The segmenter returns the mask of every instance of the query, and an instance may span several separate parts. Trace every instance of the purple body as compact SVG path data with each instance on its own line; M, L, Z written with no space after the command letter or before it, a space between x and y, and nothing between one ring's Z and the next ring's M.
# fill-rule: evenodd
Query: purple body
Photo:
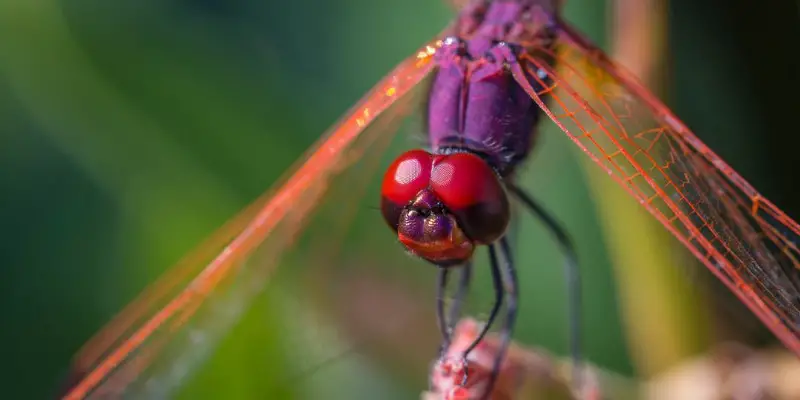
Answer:
M537 65L553 65L551 51L557 31L555 6L558 0L477 0L463 9L452 34L444 39L434 58L435 69L427 100L427 129L432 153L415 149L398 156L383 178L381 210L385 220L397 232L400 242L412 253L440 267L462 266L470 260L476 245L491 245L503 237L510 221L510 209L507 192L501 178L510 179L519 163L526 159L534 142L536 125L543 112L517 79L538 94L551 80L545 70L535 69ZM546 61L540 64L531 60Z
M457 22L456 36L448 37L436 57L437 70L428 96L427 123L430 145L435 152L453 148L465 148L483 155L502 176L509 176L517 165L526 158L532 146L535 133L535 126L540 116L539 108L527 93L523 90L504 66L506 60L495 56L499 41L515 45L525 43L536 35L530 16L545 7L542 0L497 0L489 3L477 2L463 10ZM538 90L541 86L532 78L531 85Z

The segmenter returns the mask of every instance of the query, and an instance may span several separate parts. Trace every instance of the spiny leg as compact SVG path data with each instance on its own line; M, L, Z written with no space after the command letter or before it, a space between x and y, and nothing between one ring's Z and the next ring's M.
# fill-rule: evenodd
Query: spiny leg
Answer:
M468 261L464 266L459 268L460 277L456 294L451 304L449 312L450 330L451 332L460 314L461 307L470 285L472 273L472 262Z
M502 305L504 296L502 278L498 264L496 248L494 244L488 245L491 266L491 270L494 290L495 292L495 301L488 318L484 326L479 334L476 338L464 352L463 356L465 360L468 355L479 343L488 332L490 329Z
M576 388L581 388L581 331L581 279L577 261L577 254L570 238L565 231L552 216L547 213L534 199L521 188L512 184L507 184L508 190L521 201L534 216L538 218L555 237L564 255L564 263L565 277L567 282L569 315L569 328L570 332L569 341L573 363L573 382Z
M437 291L437 318L443 340L440 349L440 357L444 355L451 342L451 335L465 297L471 280L472 266L472 262L468 262L458 270L460 275L457 291L447 313L445 313L446 288L450 270L453 267L440 267Z
M500 344L495 354L494 362L483 398L487 398L491 392L499 374L502 363L511 341L511 337L516 321L517 316L518 294L518 280L513 260L511 246L506 236L500 239L501 250L503 257L503 267L500 272L503 280L503 285L504 291L507 297L506 317L500 332ZM492 267L497 267L498 262L494 262Z
M442 343L439 352L441 357L445 354L446 350L450 343L451 339L451 328L449 323L447 320L445 310L445 300L447 284L450 269L446 267L439 267L439 271L437 285L437 309L436 307L438 324L442 338Z
M504 296L504 289L495 244L488 245L490 261L492 278L495 295L495 301L488 318L484 326L479 334L468 347L464 350L462 357L465 365L469 353L479 344L490 329L502 305ZM468 374L464 374L462 385L466 384ZM493 385L493 381L489 386Z

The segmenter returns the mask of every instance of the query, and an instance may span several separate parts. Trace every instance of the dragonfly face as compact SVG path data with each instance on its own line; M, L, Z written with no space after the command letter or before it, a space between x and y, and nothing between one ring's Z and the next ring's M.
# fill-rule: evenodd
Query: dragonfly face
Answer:
M435 155L422 150L412 150L400 155L388 169L383 179L381 208L385 221L396 231L399 240L411 253L440 266L458 265L470 259L476 245L492 243L504 234L509 222L509 203L504 189L495 171L481 157L469 152Z

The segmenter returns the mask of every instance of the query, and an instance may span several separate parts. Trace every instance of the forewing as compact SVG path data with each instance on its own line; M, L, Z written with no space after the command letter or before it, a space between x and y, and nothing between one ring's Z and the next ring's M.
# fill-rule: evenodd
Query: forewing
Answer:
M519 67L513 66L517 78L548 115L587 155L616 180L671 232L754 312L791 350L800 355L800 293L798 289L798 248L800 229L797 224L757 192L738 174L707 147L667 108L633 78L575 31L562 22L551 19L556 41L552 50L540 45L521 57ZM539 85L524 83L523 68ZM532 87L545 87L538 94Z
M265 287L272 287L274 275L286 269L305 271L309 280L318 279L330 270L333 260L319 257L324 254L334 257L343 243L349 215L363 206L362 197L367 183L374 181L378 167L400 126L424 88L420 84L432 70L432 57L440 43L435 39L405 60L381 81L325 135L317 143L275 187L223 227L189 256L169 271L88 343L76 357L65 398L98 398L128 396L139 398L161 398L175 393L216 349L217 345L244 316L255 299L266 296L274 300L284 286L265 296ZM380 225L380 212L372 212L375 222ZM325 227L324 238L318 235L320 225ZM314 297L314 293L300 293L301 296ZM387 240L393 241L387 228ZM373 204L378 204L377 193Z

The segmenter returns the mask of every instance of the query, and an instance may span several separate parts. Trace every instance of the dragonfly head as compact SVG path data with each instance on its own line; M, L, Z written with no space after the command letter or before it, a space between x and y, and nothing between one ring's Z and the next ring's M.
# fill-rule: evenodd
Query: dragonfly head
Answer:
M444 155L429 153L423 150L411 150L399 156L387 170L383 180L381 208L384 219L397 234L400 242L412 253L439 266L449 266L461 264L470 259L476 246L493 242L502 236L509 224L509 204L505 190L494 170L481 158L473 153L461 152Z

